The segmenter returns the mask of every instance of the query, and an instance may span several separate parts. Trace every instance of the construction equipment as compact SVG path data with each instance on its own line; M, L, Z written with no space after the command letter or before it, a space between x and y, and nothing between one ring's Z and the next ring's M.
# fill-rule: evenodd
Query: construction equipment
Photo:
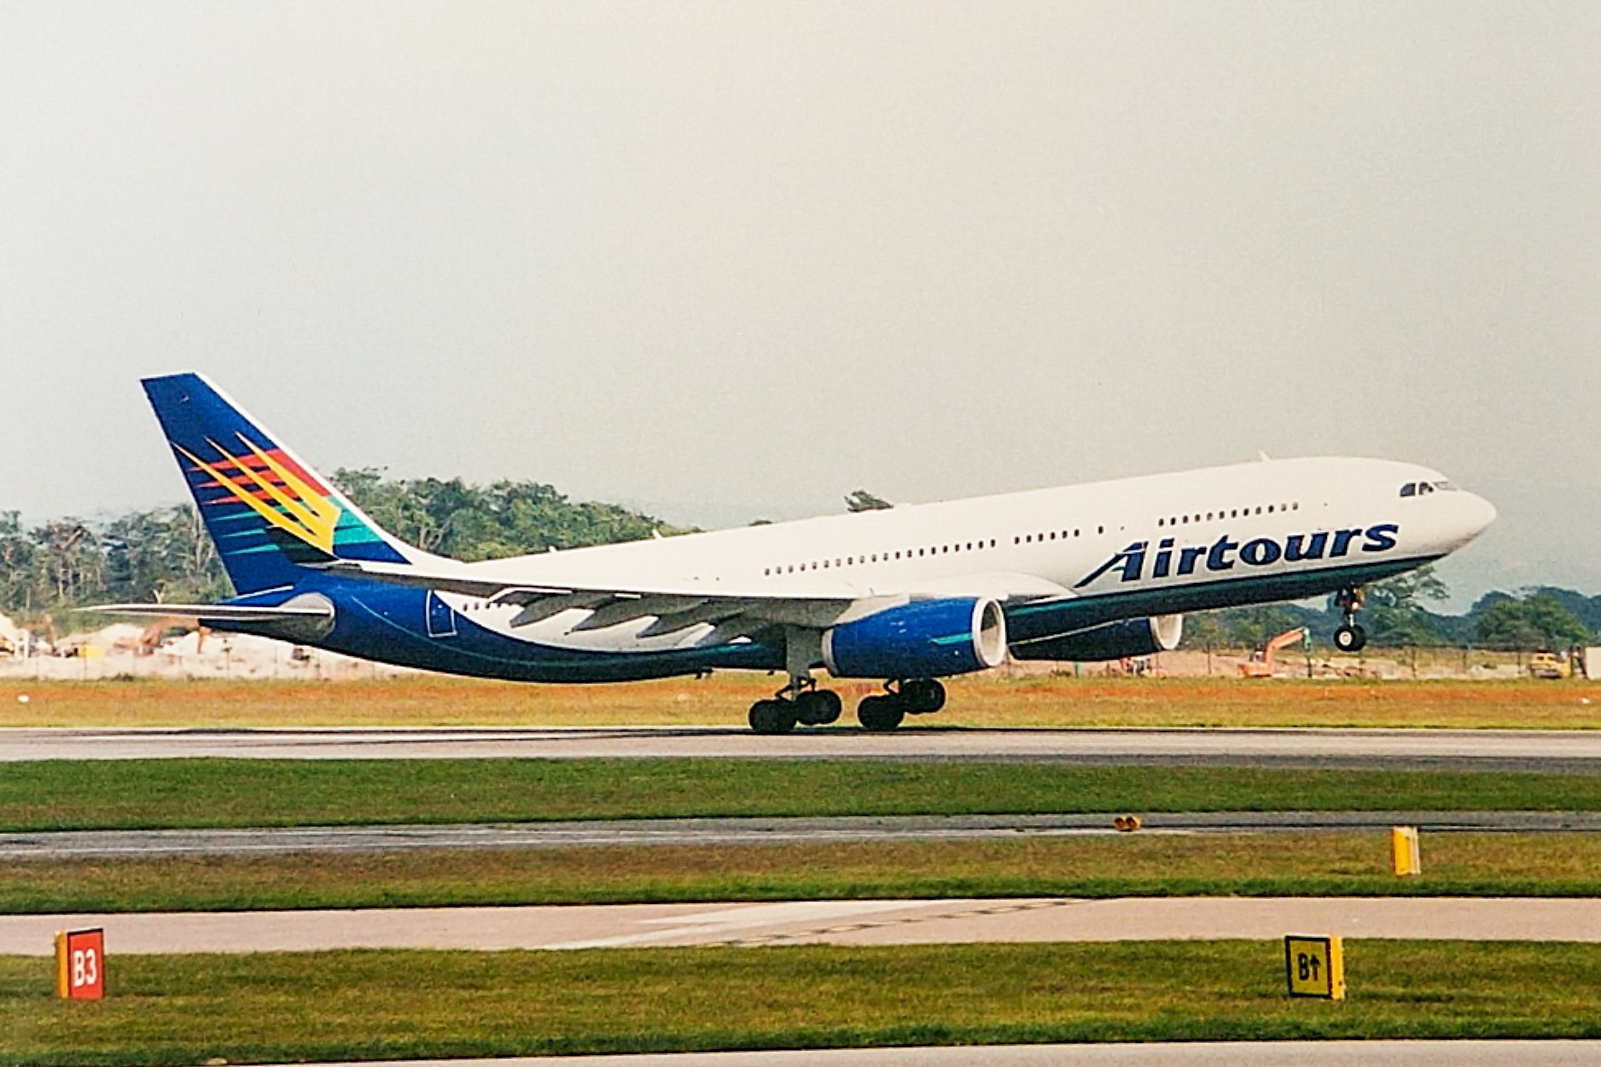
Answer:
M1239 668L1243 677L1252 678L1273 677L1275 668L1275 655L1279 650L1305 639L1307 632L1306 627L1298 627L1273 637L1260 653L1255 653L1250 661L1240 663Z
M1560 657L1554 653L1542 651L1531 654L1528 666L1528 671L1531 678L1548 679L1559 679L1571 677L1572 671L1571 661Z

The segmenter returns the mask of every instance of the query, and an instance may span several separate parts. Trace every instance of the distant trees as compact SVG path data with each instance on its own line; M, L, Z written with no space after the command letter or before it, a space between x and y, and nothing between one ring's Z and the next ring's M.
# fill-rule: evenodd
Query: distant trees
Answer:
M187 504L126 513L104 522L67 518L25 529L17 511L0 511L0 612L25 622L100 602L211 602L233 592L196 508ZM429 551L471 561L685 532L656 519L608 503L572 502L548 484L502 481L483 487L452 479L388 480L380 470L337 470L332 480L379 525L409 543Z
M1595 634L1556 598L1544 592L1536 592L1520 600L1505 596L1492 599L1477 617L1475 627L1477 639L1482 646L1494 649L1519 650L1541 649L1558 650L1590 643ZM1480 605L1490 598L1481 598Z
M1367 588L1361 622L1368 632L1369 640L1379 646L1429 646L1449 643L1448 639L1433 623L1433 618L1423 601L1441 602L1449 597L1448 589L1429 565L1379 582Z
M561 549L671 535L688 531L615 505L593 502L574 503L550 485L531 482L498 481L484 488L458 479L442 480L435 478L386 480L380 470L336 470L331 480L379 526L418 548L468 562Z
M1484 596L1463 616L1440 615L1427 607L1448 598L1448 589L1429 566L1367 586L1365 604L1358 619L1367 631L1371 647L1477 647L1504 650L1559 650L1596 641L1596 623L1601 621L1601 596L1587 597L1576 592L1545 587L1522 591L1521 597L1495 591ZM1274 634L1299 626L1307 626L1315 638L1328 643L1342 616L1329 599L1320 609L1291 604L1227 609L1186 618L1185 645L1198 648L1259 648Z

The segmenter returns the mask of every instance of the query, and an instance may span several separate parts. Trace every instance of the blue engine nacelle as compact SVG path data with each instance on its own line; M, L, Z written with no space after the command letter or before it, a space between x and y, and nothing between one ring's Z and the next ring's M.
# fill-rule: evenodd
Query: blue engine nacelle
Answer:
M955 598L912 602L832 627L823 634L822 647L825 666L834 677L902 679L940 677L977 671L1000 665L1005 659L1007 647L1005 618L998 602L985 598Z
M1182 637L1182 615L1168 615L1119 621L1073 633L1014 645L1011 649L1012 655L1022 660L1058 660L1088 662L1149 655L1177 647Z

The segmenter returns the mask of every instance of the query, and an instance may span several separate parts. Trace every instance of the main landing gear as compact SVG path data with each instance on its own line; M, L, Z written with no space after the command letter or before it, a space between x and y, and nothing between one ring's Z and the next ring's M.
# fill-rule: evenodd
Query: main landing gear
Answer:
M1355 614L1360 608L1364 599L1364 592L1360 585L1339 591L1335 597L1335 606L1342 610L1344 621L1334 632L1334 644L1339 651L1346 653L1357 653L1365 647L1367 636L1364 628L1354 622Z
M843 710L842 700L835 692L815 688L815 682L810 679L797 679L769 699L758 701L749 710L749 720L752 730L759 734L778 734L791 732L797 725L828 725L838 720Z
M791 732L798 725L827 725L838 721L842 711L842 699L834 692L817 688L811 678L795 679L772 697L756 702L749 710L750 727L757 734L779 734ZM946 702L946 691L939 681L932 679L910 679L887 682L885 695L864 697L858 705L857 716L863 728L871 732L884 732L897 728L907 715L929 714L940 710Z
M887 682L885 695L865 697L858 705L857 716L863 728L871 732L884 732L897 728L907 715L929 714L940 710L946 702L946 693L942 684L934 679L912 679Z

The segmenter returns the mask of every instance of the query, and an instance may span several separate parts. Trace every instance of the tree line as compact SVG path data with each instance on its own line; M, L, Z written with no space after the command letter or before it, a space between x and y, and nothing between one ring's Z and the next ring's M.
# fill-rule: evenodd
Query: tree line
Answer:
M106 520L60 519L25 528L17 511L0 511L0 612L24 624L66 615L86 605L107 602L211 602L233 592L194 506L186 504L132 512ZM483 487L457 478L394 479L374 468L336 470L331 481L379 526L420 549L468 562L687 532L653 517L612 504L571 501L552 486L536 482L502 480ZM1464 616L1443 615L1428 609L1448 597L1446 588L1429 566L1370 586L1360 620L1377 647L1472 647L1509 650L1560 649L1593 643L1601 621L1601 597L1553 587L1485 594ZM1342 617L1330 601L1319 608L1282 604L1199 613L1186 619L1186 647L1261 647L1273 634L1306 625L1317 640L1328 641ZM890 506L863 489L845 500L852 512Z
M0 511L0 612L23 624L51 617L58 620L89 604L112 602L206 603L234 594L195 506L184 504L128 513L109 519L64 518L25 528L18 511ZM469 562L686 532L650 516L612 504L572 501L551 486L530 481L499 481L483 487L456 479L391 479L378 469L337 470L330 480L379 526L418 548Z
M1431 566L1367 586L1365 604L1357 619L1368 633L1369 645L1384 648L1422 647L1475 648L1504 651L1563 650L1597 643L1597 633L1601 628L1601 597L1549 586L1526 589L1515 595L1498 591L1483 594L1464 615L1446 615L1429 610L1428 603L1447 599L1448 591ZM1186 618L1185 646L1195 648L1258 648L1274 635L1304 625L1316 641L1332 643L1333 631L1344 619L1331 598L1315 609L1297 604L1277 604L1202 613Z

